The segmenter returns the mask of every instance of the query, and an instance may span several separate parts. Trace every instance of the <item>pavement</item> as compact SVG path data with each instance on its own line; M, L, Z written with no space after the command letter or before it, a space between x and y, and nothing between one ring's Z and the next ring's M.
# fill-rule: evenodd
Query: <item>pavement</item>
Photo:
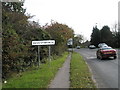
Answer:
M69 54L66 60L61 68L60 68L55 77L52 81L49 86L49 88L69 88L70 86L70 78L69 80L70 74L70 66L71 54Z

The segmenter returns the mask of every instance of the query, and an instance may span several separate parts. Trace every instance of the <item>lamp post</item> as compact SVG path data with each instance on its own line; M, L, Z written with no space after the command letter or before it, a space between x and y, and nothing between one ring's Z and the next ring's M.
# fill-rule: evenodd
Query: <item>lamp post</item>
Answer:
M73 34L72 41L72 51L73 53L74 43L74 35L76 34Z

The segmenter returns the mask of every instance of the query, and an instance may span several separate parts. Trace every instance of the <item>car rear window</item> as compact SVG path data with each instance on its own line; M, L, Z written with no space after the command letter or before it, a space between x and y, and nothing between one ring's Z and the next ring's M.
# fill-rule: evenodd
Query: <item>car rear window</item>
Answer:
M113 48L107 47L105 48L101 48L102 50L111 49Z

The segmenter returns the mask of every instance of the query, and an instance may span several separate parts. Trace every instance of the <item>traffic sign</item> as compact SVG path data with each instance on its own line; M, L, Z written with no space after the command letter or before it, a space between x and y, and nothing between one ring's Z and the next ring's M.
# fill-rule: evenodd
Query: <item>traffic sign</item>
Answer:
M43 40L41 41L32 41L32 45L37 45L38 47L38 64L40 67L40 60L41 62L40 57L40 45L48 45L49 47L49 61L51 61L51 57L50 59L51 53L50 54L51 50L50 48L51 46L49 45L55 45L55 40Z
M32 45L54 45L55 44L55 40L44 40L40 41L32 41Z

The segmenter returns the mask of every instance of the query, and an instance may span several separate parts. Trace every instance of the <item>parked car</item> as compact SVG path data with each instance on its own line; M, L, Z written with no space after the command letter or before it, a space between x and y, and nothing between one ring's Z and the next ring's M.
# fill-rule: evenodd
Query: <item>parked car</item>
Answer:
M73 52L73 48L68 48L67 52L68 51L69 52Z
M100 48L103 47L107 47L109 46L105 43L101 43L97 46Z
M78 49L80 49L80 46L75 47Z
M96 48L95 45L91 45L90 44L89 49L95 49Z
M98 49L96 53L96 55L98 59L102 59L112 57L115 59L117 58L116 50L110 47L102 47Z

